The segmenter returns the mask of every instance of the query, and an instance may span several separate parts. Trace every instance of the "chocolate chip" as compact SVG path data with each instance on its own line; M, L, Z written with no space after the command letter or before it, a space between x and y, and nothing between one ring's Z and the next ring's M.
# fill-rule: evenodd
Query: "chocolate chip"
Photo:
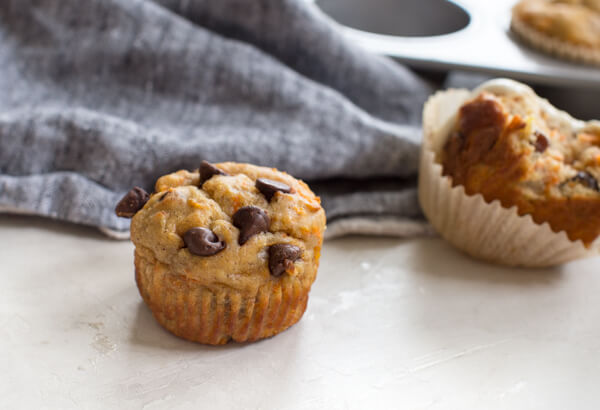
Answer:
M256 188L264 195L269 203L276 192L291 193L292 191L291 187L281 182L268 179L264 178L260 178L256 180Z
M596 191L600 191L600 187L597 180L589 173L585 171L579 171L575 176L570 179L570 181L574 181L579 183L587 187Z
M269 268L271 275L278 277L282 275L285 272L292 269L294 261L298 260L301 256L302 252L300 248L296 246L288 244L276 244L269 247Z
M238 242L241 246L242 245L253 236L262 232L268 232L270 225L270 219L264 210L255 206L246 206L239 209L233 216L233 223L240 231Z
M537 152L543 153L548 147L549 146L549 142L546 136L542 133L538 131L535 131L534 134L536 136L536 140L534 144L535 150Z
M225 249L226 245L224 241L221 241L217 235L209 229L202 227L195 227L187 231L184 235L183 239L186 246L191 253L198 256L212 256Z
M134 187L120 200L115 209L116 215L120 217L131 218L144 206L149 199L149 195L146 191L139 187Z
M214 165L208 162L203 160L201 163L199 171L200 173L200 187L208 180L215 175L229 175L218 168Z

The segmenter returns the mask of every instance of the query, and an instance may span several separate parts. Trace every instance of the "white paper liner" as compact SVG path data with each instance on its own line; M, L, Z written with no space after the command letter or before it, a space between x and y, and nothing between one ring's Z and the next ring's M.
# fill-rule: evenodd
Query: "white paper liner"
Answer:
M482 195L467 195L463 186L452 187L451 178L442 175L442 166L435 161L436 154L440 152L454 125L456 114L459 108L472 94L466 90L450 90L437 93L429 99L424 108L423 121L424 136L421 151L419 177L419 199L424 213L437 232L454 246L474 257L492 262L510 266L545 267L557 265L573 260L598 254L598 241L595 241L588 250L581 241L570 241L565 232L553 232L548 223L540 224L535 223L530 215L518 216L517 207L503 208L498 200L486 203Z
M549 36L535 30L513 16L511 23L511 30L523 41L533 47L559 58L567 59L572 61L591 65L600 66L600 49L595 49L588 47L572 44Z

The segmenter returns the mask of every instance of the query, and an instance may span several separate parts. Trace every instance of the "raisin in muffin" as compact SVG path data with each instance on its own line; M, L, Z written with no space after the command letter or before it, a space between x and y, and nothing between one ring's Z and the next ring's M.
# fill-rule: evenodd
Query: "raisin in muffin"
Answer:
M522 0L513 8L511 28L523 41L536 48L556 56L591 64L600 65L600 0Z
M571 240L581 240L588 246L600 233L600 189L597 181L600 176L600 128L593 126L572 127L572 123L560 117L553 117L540 107L539 100L532 94L520 94L484 90L479 95L463 104L459 110L456 126L444 148L441 160L445 175L450 176L454 185L463 185L467 194L481 193L488 202L499 200L504 207L517 206L520 215L530 214L536 223L548 222L554 231L565 231Z
M159 323L179 337L207 344L224 344L231 340L239 342L253 341L275 335L297 322L304 314L311 286L316 277L325 225L325 215L319 200L303 182L277 170L240 163L211 164L204 161L198 171L190 172L184 170L161 177L156 183L154 194L149 196L136 187L126 195L117 207L117 214L127 217L132 215L131 238L135 246L135 262L136 280L141 295Z

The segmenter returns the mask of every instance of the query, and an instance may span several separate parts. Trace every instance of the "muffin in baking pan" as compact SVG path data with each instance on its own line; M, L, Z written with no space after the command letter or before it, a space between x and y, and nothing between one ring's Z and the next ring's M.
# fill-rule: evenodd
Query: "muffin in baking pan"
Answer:
M549 266L594 253L600 231L600 123L577 121L539 97L528 86L508 80L492 80L471 93L465 90L455 90L439 93L426 104L424 115L424 142L421 157L419 194L424 211L436 229L453 244L474 256L509 265Z
M594 65L600 65L600 0L522 0L513 8L511 24L511 30L521 39L533 47L557 57Z
M273 169L238 163L203 164L198 171L190 172L184 170L161 177L156 183L155 193L146 198L137 187L126 195L117 207L117 214L132 216L131 238L135 246L135 277L141 295L159 323L176 335L189 340L209 344L224 344L231 340L239 342L253 341L277 334L297 322L305 311L309 292L316 277L325 225L325 214L318 199L304 183L284 173Z

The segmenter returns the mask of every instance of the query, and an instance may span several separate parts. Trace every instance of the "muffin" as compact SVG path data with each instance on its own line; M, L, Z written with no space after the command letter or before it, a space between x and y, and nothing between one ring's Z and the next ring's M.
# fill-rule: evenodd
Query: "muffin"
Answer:
M311 286L316 278L325 224L325 214L318 199L305 183L274 169L232 162L215 164L203 162L200 169L193 172L183 170L158 178L153 195L148 195L139 188L133 188L115 208L118 215L131 218L131 239L135 246L135 277L140 294L158 322L174 334L185 339L207 344L224 344L231 340L238 342L253 341L275 335L296 323L305 311Z
M600 65L600 0L522 0L513 8L511 24L512 31L516 34L526 43L540 50L556 56L588 64Z
M425 140L421 158L420 197L424 211L436 229L453 244L475 256L509 265L546 266L589 255L596 250L597 239L600 234L600 123L579 121L558 110L539 97L527 86L508 80L492 80L472 92L453 90L436 95L426 105L424 117Z

